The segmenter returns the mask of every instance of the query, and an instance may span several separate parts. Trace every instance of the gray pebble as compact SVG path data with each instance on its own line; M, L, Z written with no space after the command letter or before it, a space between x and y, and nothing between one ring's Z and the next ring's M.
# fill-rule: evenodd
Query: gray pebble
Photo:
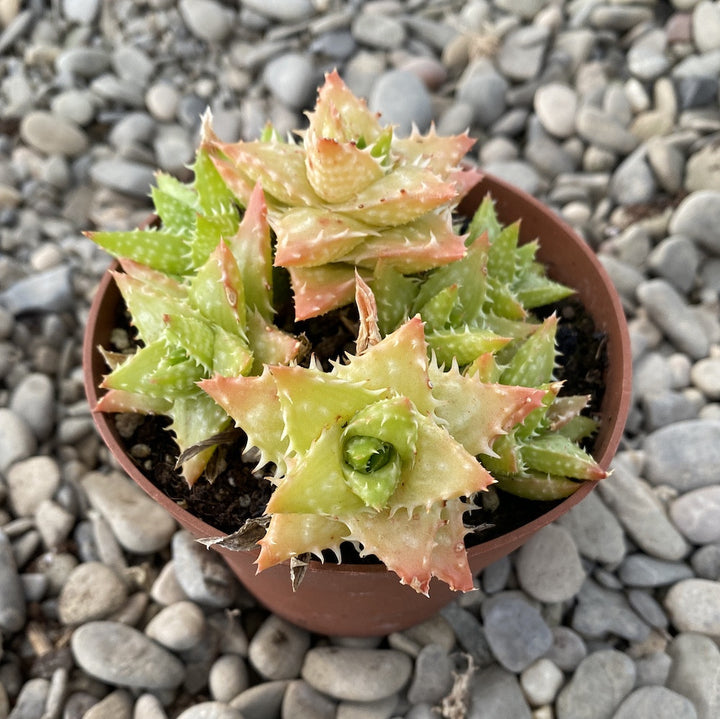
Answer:
M637 292L638 298L648 314L653 321L676 347L680 351L686 353L695 359L699 359L707 355L709 350L709 341L703 326L693 313L683 298L670 283L663 279L658 278L645 281L639 286Z
M692 32L694 44L701 53L711 52L720 49L720 8L714 3L707 0L703 0L695 5L692 14Z
M570 533L580 554L588 559L610 565L615 565L622 560L626 552L626 546L624 532L616 517L605 505L597 492L593 492L561 518L557 522Z
M471 655L478 666L483 666L492 662L492 654L486 638L484 628L476 616L468 610L461 607L456 603L452 603L441 609L441 615L453 629L458 643L467 653Z
M667 192L673 194L677 192L682 188L685 165L685 158L682 152L670 143L658 138L654 138L646 143L648 161L661 187Z
M550 32L548 28L538 25L527 25L510 32L502 41L497 57L498 66L505 76L516 81L530 80L538 75L550 36Z
M368 100L368 105L371 110L381 114L383 123L396 125L400 136L409 136L414 123L422 133L427 130L432 119L432 108L430 96L422 82L417 76L410 72L403 70L393 70L382 75L374 85Z
M585 577L577 548L569 531L559 525L551 524L537 532L518 552L516 559L516 571L520 585L530 596L545 602L555 602L567 600L578 591Z
M699 548L691 557L690 562L696 576L707 579L720 580L720 544L710 544Z
M152 639L171 651L180 652L188 650L197 645L203 640L206 630L206 624L203 612L196 604L188 601L181 601L170 605L164 608L152 618L145 628L145 633Z
M626 597L622 592L603 587L591 580L586 580L578 596L578 601L571 623L571 627L588 639L598 639L610 634L633 641L642 642L648 637L651 628L631 608Z
M686 698L664 687L656 686L650 686L637 689L624 700L614 715L614 719L697 719L697 714L691 702Z
M141 554L156 552L168 545L176 528L175 522L160 505L156 503L129 479L118 472L106 475L98 472L90 472L82 478L82 486L91 504L108 522L120 544L129 551Z
M149 693L139 695L135 703L133 711L133 719L167 719L167 715L163 708L162 704L156 696Z
M652 627L664 630L668 627L668 618L662 607L649 590L635 589L630 589L627 593L629 604L638 615L648 624Z
M289 719L293 717L311 717L315 719L336 719L336 703L301 679L289 683L284 695L282 705L282 717Z
M263 623L251 640L248 649L248 658L253 667L266 679L276 680L281 679L292 679L300 676L305 655L310 646L310 636L307 631L298 627L275 615L271 615Z
M372 702L340 702L337 706L337 710L335 715L335 719L389 719L395 715L395 711L400 703L399 697L394 694L389 697ZM411 715L406 714L406 719Z
M310 0L243 0L243 5L266 17L286 23L290 23L299 22L311 18L316 12L315 4Z
M532 195L538 192L540 185L540 178L535 170L530 164L520 161L511 161L507 162L492 162L485 165L484 170L489 174L494 175L527 193Z
M635 682L636 668L631 659L619 651L605 650L593 653L583 660L568 683L560 692L556 705L557 719L599 719L603 717L611 718L622 701L631 691Z
M694 544L709 544L720 541L720 486L710 486L687 492L670 504L670 517L678 528L688 540Z
M681 562L671 562L659 559L642 554L636 553L625 558L619 568L619 578L626 586L637 587L656 587L669 585L692 576L693 572L688 565Z
M206 702L200 702L188 708L178 715L177 719L245 719L243 715L240 711L220 702L208 701Z
M24 141L41 152L48 155L57 154L72 157L79 155L87 148L87 138L83 130L71 121L44 111L34 111L24 116L20 128L20 132Z
M243 658L236 654L224 654L217 658L213 663L208 676L208 685L212 698L217 701L229 702L248 688L249 684L249 676L247 666Z
M691 154L687 161L685 169L685 187L689 192L702 191L720 191L720 171L718 171L718 163L720 159L720 153L716 147L708 145Z
M307 56L296 53L288 53L275 58L267 63L262 75L263 83L276 100L293 110L301 110L312 104L314 100L317 78L312 62Z
M183 20L192 34L198 38L212 44L221 42L231 32L234 22L234 13L220 3L215 0L180 0L178 7Z
M48 499L43 501L37 506L34 517L41 538L45 547L51 550L55 550L66 541L75 524L76 517L56 502Z
M184 665L174 656L134 628L116 622L104 621L88 622L76 629L71 638L71 647L75 660L82 669L92 676L111 685L150 689L171 689L177 687L183 680L185 673Z
M112 128L109 134L109 139L112 145L120 151L126 151L130 148L145 144L150 144L157 130L157 125L147 113L138 111L125 114Z
M591 105L583 105L578 110L576 117L576 125L578 134L587 141L599 147L608 151L625 155L633 151L638 146L638 139L619 122L609 114Z
M95 704L83 715L83 719L131 719L133 704L131 697L126 690L117 690L112 692Z
M610 194L619 205L629 205L646 203L652 199L656 191L656 183L654 175L647 162L645 148L639 148L620 163L613 174L610 183Z
M175 571L178 582L183 590L190 599L205 606L220 608L228 607L233 603L237 589L237 580L219 555L196 542L189 533L180 530L172 537L172 551Z
M510 672L498 666L494 665L477 672L472 678L469 713L469 717L491 717L495 719L531 719L531 712L523 694L520 684L516 676Z
M84 47L80 46L70 48L59 54L55 62L55 67L58 73L74 75L85 78L93 78L104 72L110 67L111 61L109 53L100 48Z
M716 254L720 254L720 191L702 190L690 194L680 203L670 219L669 230L672 234L684 235Z
M61 623L68 625L75 625L94 620L105 618L122 607L127 599L127 587L112 569L98 562L86 562L78 565L69 575L63 587L58 600L58 612Z
M290 680L265 681L255 685L242 692L230 702L230 706L239 709L247 719L275 719L279 716L285 692L290 683Z
M459 81L456 93L457 101L472 108L474 121L482 127L487 128L502 116L506 107L506 93L508 89L508 84L505 78L491 67L483 67L482 69L465 76Z
M720 421L697 419L678 422L662 428L648 435L643 442L643 448L647 456L644 476L655 485L669 485L682 493L717 483L717 467L720 460Z
M669 589L665 597L664 604L675 627L682 632L696 632L716 639L720 638L720 615L717 610L720 605L720 582L705 579L692 578L679 581Z
M90 170L90 175L95 182L108 188L122 192L134 197L146 199L154 182L154 170L150 166L122 159L111 159L107 160L101 160L93 164Z
M91 122L95 115L96 111L96 103L94 102L92 94L85 90L73 89L69 89L53 97L50 107L53 114L66 120L72 122L81 127L85 126Z
M699 267L701 258L696 247L688 237L680 235L672 235L663 240L653 249L648 258L648 265L653 272L667 280L680 292L685 293L689 291L695 283L697 271Z
M33 516L41 502L52 498L60 485L60 469L55 459L47 456L35 456L16 463L9 470L6 477L11 505L16 516L28 517Z
M50 688L50 682L44 678L30 678L23 686L17 698L12 712L9 716L9 719L41 719Z
M5 532L0 530L0 586L4 589L0 593L0 630L12 633L20 631L25 624L26 614L25 596L13 553L12 546Z
M717 716L720 709L720 697L717 690L717 682L720 675L720 651L716 643L707 637L691 633L684 633L676 636L669 645L667 651L671 661L666 683L666 687L690 699L695 707L699 719L712 719Z
M372 701L386 697L396 692L403 687L410 677L412 670L412 663L408 656L398 651L390 649L356 649L333 647L314 647L307 652L302 669L302 677L311 686L318 691L340 700L363 701Z
M39 441L47 439L51 432L55 421L55 389L52 381L45 373L31 372L17 385L13 391L9 406L11 410L24 419Z
M157 163L160 168L174 175L181 174L192 161L195 153L195 148L186 130L178 125L169 125L161 128L158 132L153 143Z
M636 687L660 685L661 686L665 684L670 669L671 661L670 657L664 652L660 651L656 651L641 657L636 660L637 677L636 682Z
M691 370L691 379L694 385L710 400L720 400L720 357L712 356L714 357L705 358L700 360L694 364Z
M408 700L413 704L424 702L431 704L437 704L451 690L453 683L452 672L453 666L448 654L444 648L435 644L427 644L420 652L415 661L414 674L407 691Z
M93 23L97 15L100 4L99 0L63 0L62 5L62 14L68 21L84 24L89 24Z
M486 638L495 658L505 668L516 673L520 672L546 653L552 645L552 633L538 610L520 596L508 592L494 596L485 602L483 613Z
M114 49L112 56L112 63L115 73L120 77L124 79L128 79L145 86L153 74L154 70L154 63L150 56L136 46L129 44L121 44Z
M176 88L171 83L160 81L151 85L146 92L145 97L145 103L148 110L155 119L161 122L170 122L175 119L177 110L180 100L180 94Z
M525 669L520 676L520 682L525 695L532 706L542 706L552 704L558 692L565 682L564 674L557 665L547 658L541 658Z
M401 47L406 37L405 27L395 18L380 13L368 12L360 12L352 23L352 34L357 42L375 48L391 50Z
M509 578L512 572L512 564L509 558L506 556L494 562L483 570L481 575L482 589L487 594L493 594L503 590L506 586Z
M560 625L552 627L551 630L553 638L553 643L545 656L561 669L567 672L573 672L588 653L585 643L580 635L570 627Z
M72 277L70 267L64 264L41 272L30 275L16 282L0 294L0 303L17 316L29 312L56 312L68 310L72 307L73 297Z
M575 116L578 102L577 95L573 88L561 83L549 83L538 87L534 97L534 109L545 130L556 137L563 138L570 137L575 131Z

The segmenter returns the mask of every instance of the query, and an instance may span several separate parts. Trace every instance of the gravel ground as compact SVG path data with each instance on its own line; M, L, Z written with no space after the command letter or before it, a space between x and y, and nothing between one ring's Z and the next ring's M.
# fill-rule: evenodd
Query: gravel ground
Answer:
M356 0L0 0L0 661L0 719L375 719L436 717L486 719L717 719L720 715L720 199L720 3L716 0L468 0ZM282 132L299 127L323 73L333 67L401 132L435 123L443 133L469 130L478 141L470 159L551 204L596 249L621 294L630 322L635 370L634 404L614 473L579 508L479 576L478 588L420 627L375 641L331 640L306 633L255 606L224 568L114 470L94 431L81 384L80 345L89 298L109 259L80 235L81 228L131 228L148 213L148 190L155 166L183 176L194 149L200 113L209 104L223 139L255 138L268 116Z

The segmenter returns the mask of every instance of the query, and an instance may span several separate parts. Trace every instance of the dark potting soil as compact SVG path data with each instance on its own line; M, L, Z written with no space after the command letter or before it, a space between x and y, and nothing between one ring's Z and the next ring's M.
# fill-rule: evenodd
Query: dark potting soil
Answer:
M190 488L175 467L179 451L168 429L168 418L154 416L136 417L128 424L127 417L119 416L124 425L125 446L143 473L159 488L182 507L224 533L233 533L248 519L261 516L270 497L272 485L265 477L272 473L272 465L260 468L243 456L246 437L240 429L227 433L226 442L218 447L205 474L215 479L211 482L204 476ZM591 415L598 412L604 392L604 373L607 362L604 334L596 331L592 318L577 300L571 298L534 312L541 319L556 311L559 318L556 338L559 352L556 378L564 381L562 395L586 394L592 396L587 411ZM469 512L465 515L466 524L479 527L477 531L466 536L468 545L480 543L511 531L542 515L559 502L529 501L498 491L497 507ZM358 316L349 308L344 308L320 318L299 323L293 330L303 332L309 346L327 369L329 359L354 351ZM343 561L372 561L373 557L361 560L352 546L343 544ZM586 448L592 452L592 438ZM335 561L331 554L327 561Z

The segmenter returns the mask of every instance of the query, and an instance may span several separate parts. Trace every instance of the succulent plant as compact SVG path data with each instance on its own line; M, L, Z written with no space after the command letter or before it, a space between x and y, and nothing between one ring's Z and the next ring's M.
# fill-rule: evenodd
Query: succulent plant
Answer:
M258 570L311 555L342 554L342 542L354 542L362 555L374 555L413 589L427 594L433 576L462 592L473 588L466 552L464 516L492 484L528 499L558 499L606 473L579 444L596 429L594 421L582 413L588 398L562 395L555 377L557 317L536 318L532 310L567 297L571 290L548 279L535 257L537 242L518 244L518 223L503 228L488 197L466 225L452 214L458 201L480 175L459 165L472 142L466 135L444 138L434 132L398 139L332 72L327 77L300 143L279 138L271 128L256 142L222 143L214 134L207 114L190 186L161 173L152 194L159 225L129 232L90 232L91 238L119 259L123 271L114 274L138 335L139 347L131 356L105 352L110 369L98 411L152 413L170 416L184 477L191 485L202 475L220 433L233 425L242 429L274 488L260 524ZM292 286L294 321L308 319L355 301L359 317L356 351L325 365L302 356L304 338L279 329L293 324L277 318L273 279L284 278ZM258 521L226 539L209 539L230 548L258 529Z
M355 268L371 273L379 260L405 274L427 270L465 256L464 239L453 230L451 209L480 177L476 170L459 164L474 142L467 134L442 138L432 129L425 137L415 130L409 138L395 138L391 127L383 127L364 102L354 96L334 71L320 89L315 110L308 114L309 126L301 135L302 143L281 139L271 128L256 142L221 143L206 126L204 145L221 175L243 206L257 181L266 192L270 223L276 235L275 265L288 268L293 288L296 319L306 319L351 302L355 291Z
M194 186L187 187L168 175L159 175L152 195L162 228L140 229L128 232L96 232L87 235L119 259L123 272L113 272L142 346L130 356L104 353L111 369L101 385L108 390L94 409L107 412L130 412L168 415L172 420L170 427L181 453L218 434L231 425L228 416L196 385L200 379L217 374L228 376L260 372L265 363L288 363L297 356L302 342L277 328L272 322L271 242L263 193L259 187L251 194L243 219L205 153L200 151L196 160ZM181 461L182 473L189 485L198 480L216 447L211 444Z

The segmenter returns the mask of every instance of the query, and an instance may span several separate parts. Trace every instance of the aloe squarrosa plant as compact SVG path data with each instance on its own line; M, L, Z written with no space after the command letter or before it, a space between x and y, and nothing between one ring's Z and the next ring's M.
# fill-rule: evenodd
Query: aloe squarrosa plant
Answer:
M588 397L558 395L562 383L555 381L557 317L537 321L532 310L568 297L571 290L548 279L535 257L537 242L518 245L519 222L502 227L488 196L469 222L452 214L460 199L479 180L479 173L460 164L473 142L467 135L440 137L433 131L398 139L333 72L327 76L306 129L295 138L281 139L270 127L258 141L226 143L216 137L206 114L190 185L160 173L152 193L159 226L127 232L94 232L92 239L121 261L115 277L137 332L139 344L131 355L104 351L109 367L98 411L167 415L180 453L179 469L189 485L199 481L223 431L240 427L274 490L263 515L223 541L229 546L260 530L258 571L290 559L295 568L309 555L340 554L342 542L353 542L362 555L374 555L417 591L427 593L432 576L463 592L473 587L464 541L464 518L491 485L525 498L546 500L567 497L585 480L601 479L606 473L579 444L597 428L583 411ZM356 350L322 366L302 336L279 328L277 278L290 285L296 322L357 303Z

